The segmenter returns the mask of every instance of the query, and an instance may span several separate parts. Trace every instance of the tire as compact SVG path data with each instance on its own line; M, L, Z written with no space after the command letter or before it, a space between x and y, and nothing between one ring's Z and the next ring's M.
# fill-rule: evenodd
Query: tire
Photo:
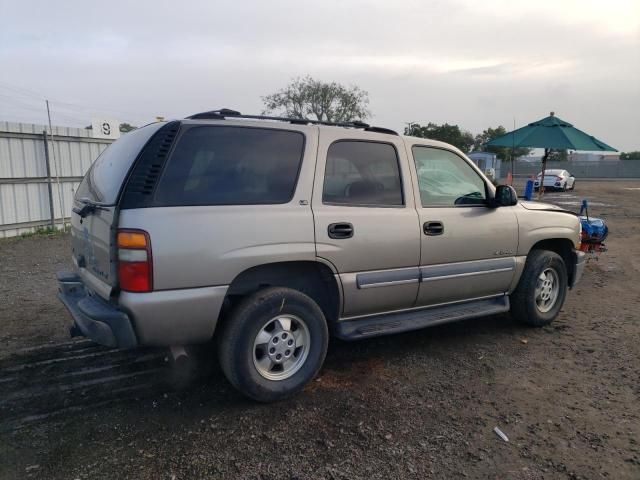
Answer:
M511 296L511 313L516 320L529 326L541 327L549 324L556 318L565 300L568 284L567 270L563 259L557 253L546 250L532 250L527 257L524 270L517 287ZM552 283L557 287L557 291L552 287L539 283L552 278ZM544 300L547 294L551 297L555 291L555 296L553 302ZM543 287L541 292L535 292L538 286ZM541 275L545 274L544 280ZM554 275L548 272L553 271Z
M565 192L567 191L567 184L566 182L563 184L562 191Z
M575 179L570 189L572 191L576 190L575 189Z
M259 291L244 299L225 320L221 331L218 336L218 351L221 368L231 384L246 396L260 402L273 402L287 398L302 390L318 373L326 356L329 335L326 320L320 307L308 296L298 291L286 288L271 287Z

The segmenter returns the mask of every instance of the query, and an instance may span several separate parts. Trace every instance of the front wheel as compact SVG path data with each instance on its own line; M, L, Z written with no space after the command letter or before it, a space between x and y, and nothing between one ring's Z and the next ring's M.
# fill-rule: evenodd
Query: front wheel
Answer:
M221 367L227 378L240 392L257 401L266 402L281 400L298 392L317 374L323 364L327 349L329 336L326 321L321 309L311 298L296 290L272 287L259 291L243 300L225 321L218 338L219 346L218 350Z
M538 327L551 323L557 316L565 300L568 283L567 271L563 259L555 252L544 250L533 250L527 257L525 268L517 287L511 297L511 312L515 319L525 324Z

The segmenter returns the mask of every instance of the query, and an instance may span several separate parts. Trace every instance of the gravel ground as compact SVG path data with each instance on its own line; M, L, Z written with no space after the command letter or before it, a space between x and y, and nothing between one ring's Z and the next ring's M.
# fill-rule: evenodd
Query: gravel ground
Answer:
M351 343L333 341L322 373L304 392L291 400L271 405L253 404L234 391L214 365L179 392L169 386L179 372L170 366L164 350L113 351L84 340L72 341L67 337L68 316L55 297L54 272L67 264L69 249L67 236L37 237L0 241L0 441L0 478L102 478L175 479L199 478L298 479L401 478L640 479L640 182L591 182L579 184L578 191L547 195L547 200L574 209L583 195L593 200L591 213L606 219L612 231L607 253L590 262L580 286L570 293L560 317L550 326L538 330L520 326L504 315L446 325L411 333ZM492 430L497 426L509 437L507 443Z

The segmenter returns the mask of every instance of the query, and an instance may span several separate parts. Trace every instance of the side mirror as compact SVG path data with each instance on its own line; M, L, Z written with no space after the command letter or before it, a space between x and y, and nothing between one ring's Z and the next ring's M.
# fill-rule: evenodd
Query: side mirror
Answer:
M517 193L513 187L509 185L498 185L496 188L495 195L492 202L491 206L496 207L512 206L518 203Z

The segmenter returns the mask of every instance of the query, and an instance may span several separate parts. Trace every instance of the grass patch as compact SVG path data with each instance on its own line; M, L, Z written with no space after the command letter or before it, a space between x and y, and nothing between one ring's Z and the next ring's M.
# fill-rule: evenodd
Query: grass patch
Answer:
M18 238L26 238L38 236L48 236L63 235L67 233L70 229L70 227L59 228L48 226L46 227L37 227L34 231L28 232L23 233L18 236Z

